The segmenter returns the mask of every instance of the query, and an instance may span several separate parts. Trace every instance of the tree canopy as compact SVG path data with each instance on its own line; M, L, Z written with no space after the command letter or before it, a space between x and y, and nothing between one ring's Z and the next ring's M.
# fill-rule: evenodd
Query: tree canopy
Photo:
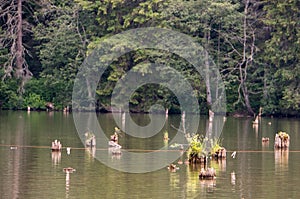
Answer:
M69 0L65 1L59 0L18 0L14 1L0 0L0 74L1 78L0 87L0 106L4 109L23 109L29 106L35 109L43 109L46 102L52 102L58 110L71 105L74 80L80 67L89 54L105 39L122 32L136 28L154 27L169 29L186 34L191 37L205 49L207 59L204 65L208 68L211 61L219 68L222 79L224 83L227 100L227 111L232 114L237 113L252 115L257 114L261 106L265 115L299 115L300 105L300 67L299 63L300 51L300 2L296 0L239 0L113 0ZM95 92L97 110L110 110L110 99L117 82L129 71L146 75L156 72L150 65L154 63L165 65L181 72L194 88L193 94L198 100L201 113L206 113L211 105L211 93L209 92L211 85L207 78L203 77L185 60L172 53L161 50L145 49L137 49L121 56L112 62L104 72ZM130 98L130 111L145 112L154 104L160 104L174 112L180 112L178 100L172 91L162 85L148 84L137 89ZM124 48L129 45L127 39L115 40L117 48ZM91 91L87 88L80 93L91 97ZM159 74L166 77L169 75L162 69ZM91 80L87 79L87 86Z

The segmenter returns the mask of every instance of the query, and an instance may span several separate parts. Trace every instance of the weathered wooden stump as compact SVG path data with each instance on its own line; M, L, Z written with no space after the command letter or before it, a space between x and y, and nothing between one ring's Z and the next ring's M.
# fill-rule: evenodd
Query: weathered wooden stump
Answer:
M67 107L64 107L63 112L67 113L71 111L70 110L69 106L65 106Z
M66 167L68 168L63 168L63 171L67 173L72 173L76 171L77 170L71 167Z
M61 145L60 141L54 140L56 141L52 142L51 150L54 151L61 151L62 147L62 143Z
M118 143L118 134L115 132L114 134L110 136L110 141L114 141L112 142Z
M206 164L207 160L207 157L206 156L202 156L198 157L198 155L192 155L194 156L190 156L189 159L189 163L194 164L198 164L198 163L202 164Z
M113 141L109 141L108 144L109 147L122 148L122 146Z
M95 147L96 145L96 140L95 135L91 132L86 132L85 135L86 138L85 142L85 146L88 147Z
M175 172L180 168L175 165L175 164L171 164L167 167L170 172Z
M289 148L290 142L290 137L286 132L282 132L280 131L279 133L275 135L274 148L277 149L285 149Z
M259 123L259 119L257 115L254 121L252 121L253 126L254 125L258 125Z
M216 151L213 155L214 158L219 159L225 159L226 157L226 152L227 152L225 148L223 147L222 147Z
M95 147L96 145L96 140L95 136L94 136L90 138L85 141L86 148L87 147Z
M47 111L51 111L54 110L54 103L50 102L47 102L45 105L45 106L47 110Z
M216 176L216 172L214 168L207 168L206 170L203 168L202 167L199 175L200 180L201 179L214 179Z

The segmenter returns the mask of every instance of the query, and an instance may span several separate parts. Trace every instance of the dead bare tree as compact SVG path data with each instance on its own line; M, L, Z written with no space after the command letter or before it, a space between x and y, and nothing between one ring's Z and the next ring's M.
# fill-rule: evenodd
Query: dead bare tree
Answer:
M226 42L230 45L232 49L232 53L233 53L238 57L235 68L233 70L237 72L239 82L238 89L238 98L234 105L241 103L247 110L248 114L255 115L251 105L249 97L251 93L249 90L247 83L249 80L248 76L249 68L253 66L255 54L257 50L256 45L256 32L255 25L258 19L257 20L258 15L257 15L255 6L256 0L245 0L242 2L244 5L244 12L241 19L242 25L241 23L240 33L235 33L233 37L229 38L224 37ZM237 47L234 43L238 43Z
M0 46L3 48L9 49L9 53L5 56L6 60L4 64L4 73L3 80L7 77L11 77L12 75L16 78L20 80L20 84L19 91L21 94L24 90L24 86L26 82L33 75L29 70L28 65L25 59L25 56L27 52L24 46L23 41L23 34L25 29L29 29L27 23L23 21L23 9L22 4L23 0L13 0L9 1L5 0L0 0L0 6L1 27L3 32L0 38Z
M249 24L248 20L250 0L246 0L245 3L243 22L243 29L242 46L243 44L242 51L242 58L240 62L238 63L239 77L240 82L239 89L239 97L241 92L242 93L244 100L244 102L248 112L254 115L254 112L251 106L249 98L249 92L246 84L247 78L248 67L252 64L255 50L255 30L254 32L252 28L251 30Z

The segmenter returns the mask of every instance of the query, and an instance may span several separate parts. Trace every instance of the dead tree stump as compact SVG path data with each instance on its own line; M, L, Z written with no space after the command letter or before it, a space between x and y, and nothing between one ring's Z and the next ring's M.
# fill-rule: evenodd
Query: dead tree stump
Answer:
M61 151L62 147L62 143L61 145L60 141L54 140L56 141L52 142L51 150L54 151Z
M225 148L223 147L222 147L216 151L214 155L213 153L214 158L219 159L225 159L226 157L226 152L227 152Z
M207 157L206 156L202 156L198 157L198 155L193 155L189 157L189 163L194 164L198 164L198 163L202 164L206 164L207 160Z
M290 142L290 136L285 132L281 132L281 131L275 135L274 148L277 149L285 149L289 148Z

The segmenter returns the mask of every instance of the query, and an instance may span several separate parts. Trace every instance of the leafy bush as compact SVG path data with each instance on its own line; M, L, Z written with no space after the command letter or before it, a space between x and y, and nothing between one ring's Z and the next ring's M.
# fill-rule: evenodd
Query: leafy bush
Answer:
M203 138L199 136L201 135L196 134L196 135L193 136L190 143L190 146L187 152L187 155L189 159L195 158L199 158L203 155L204 145Z
M279 131L278 134L279 137L283 139L288 139L289 138L289 134L285 133L287 132Z
M45 108L45 106L46 102L41 98L41 96L35 93L30 93L29 96L27 96L24 100L24 107L28 107L28 106L34 109L41 109Z
M0 107L4 109L17 109L21 108L22 101L22 97L17 93L18 88L17 81L13 79L8 79L4 81L0 81ZM1 73L0 76L4 75L0 72Z

